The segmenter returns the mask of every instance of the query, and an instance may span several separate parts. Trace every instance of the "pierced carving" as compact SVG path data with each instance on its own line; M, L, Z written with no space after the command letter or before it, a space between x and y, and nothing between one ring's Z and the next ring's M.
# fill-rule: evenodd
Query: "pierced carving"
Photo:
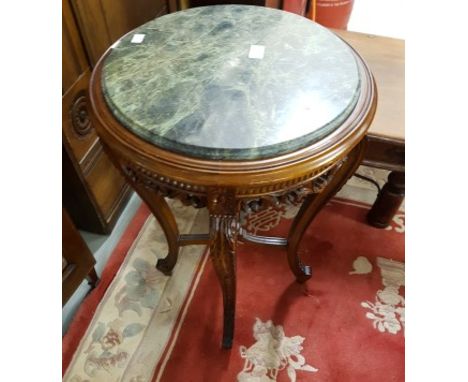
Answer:
M192 185L176 181L149 171L139 166L131 165L127 163L122 166L122 168L126 175L134 182L142 185L147 188L155 191L166 197L179 199L185 206L192 206L196 208L201 208L207 206L207 201L206 196L201 193L206 189L202 186Z
M315 178L333 168L337 165L335 164L320 167L302 176L282 182L277 183L264 186L239 188L237 191L237 195L240 197L247 197L250 195L260 195L269 193L269 194L277 192L281 193L288 192L292 189L297 189L299 185L308 183L310 180Z
M92 127L91 121L89 116L88 109L87 97L84 95L80 95L75 101L71 107L70 114L73 128L76 134L80 136L85 136L91 131Z
M302 204L306 196L310 194L317 194L322 192L326 187L336 173L346 160L348 158L344 158L333 165L330 169L301 186L294 189L262 196L257 198L244 200L241 207L241 222L245 216L252 212L257 212L265 209L271 206L275 207L281 204L296 206Z
M319 193L323 191L329 183L333 177L342 166L343 164L347 159L347 157L345 157L334 164L334 166L330 169L316 178L312 179L312 180L309 186L310 188L312 193Z
M306 196L311 193L319 193L323 191L334 175L342 165L346 159L346 157L330 166L324 166L304 176L291 180L273 185L263 187L235 189L237 190L229 196L233 199L245 197L247 195L253 195L259 192L268 193L251 199L242 200L241 215L243 215L280 204L295 205L301 204ZM186 183L174 180L147 170L139 166L127 163L122 166L124 171L131 180L136 183L142 184L147 188L159 192L166 197L179 199L185 205L200 208L207 206L208 200L210 198L212 207L210 210L215 211L215 205L221 205L225 206L229 204L223 198L228 197L228 194L213 189L209 190L205 187ZM301 187L290 188L284 191L284 189L302 183ZM275 193L275 189L282 190Z

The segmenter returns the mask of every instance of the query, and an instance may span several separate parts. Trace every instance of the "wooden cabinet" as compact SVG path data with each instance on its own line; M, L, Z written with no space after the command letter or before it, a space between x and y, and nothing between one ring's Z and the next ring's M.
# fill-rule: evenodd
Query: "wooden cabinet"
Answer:
M62 209L62 306L67 302L76 289L81 283L84 278L88 279L91 285L95 285L98 279L94 268L95 260L86 244L80 235L70 218L66 210Z
M175 12L175 0L170 4L164 0L155 0L151 1L145 0L70 0L76 17L91 64L94 65L109 46L124 34L144 23L169 12L169 9Z
M62 141L63 145L62 156L63 202L77 228L98 233L109 233L114 225L131 192L130 188L112 164L105 153L89 117L90 110L88 88L92 68L100 57L111 44L124 34L147 21L167 13L169 9L175 10L175 1L157 0L62 0Z

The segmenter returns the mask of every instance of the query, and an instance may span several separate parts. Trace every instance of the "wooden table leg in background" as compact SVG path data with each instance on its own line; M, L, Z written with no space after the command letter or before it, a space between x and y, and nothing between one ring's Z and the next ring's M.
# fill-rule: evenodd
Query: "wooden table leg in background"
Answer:
M405 172L393 171L388 175L388 180L382 189L367 216L368 223L378 228L384 228L388 226L392 220L393 217L403 202L405 194Z

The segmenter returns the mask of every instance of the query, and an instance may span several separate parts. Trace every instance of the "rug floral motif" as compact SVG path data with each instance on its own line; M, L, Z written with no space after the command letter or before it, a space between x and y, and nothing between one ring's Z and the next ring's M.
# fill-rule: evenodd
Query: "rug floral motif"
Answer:
M244 346L240 346L240 355L245 361L244 368L237 376L238 382L269 382L276 381L279 372L286 369L290 382L296 382L296 371L316 372L319 370L310 365L306 364L305 358L301 355L302 347L305 338L300 336L288 337L285 335L283 327L280 325L275 326L271 320L263 322L258 317L253 327L253 333L256 343L248 348Z
M171 278L161 273L154 265L158 259L167 256L167 246L163 232L154 217L150 216L144 226L111 285L104 296L86 333L75 354L63 380L73 382L103 381L101 382L126 380L125 373L143 337L145 331L155 314L167 315L171 309L174 316L181 304L181 298L170 299L169 282ZM188 247L181 251L181 259L174 272L180 283L184 283L187 290L205 248L203 247ZM182 232L190 232L199 211L185 207L177 201L169 201L175 213L179 227ZM179 305L172 306L175 300Z
M367 365L361 364L355 378L341 373L353 362L351 356L373 347L377 353L386 345L388 354L380 358L375 370L386 370L384 381L401 381L401 369L391 370L401 357L405 323L404 264L400 257L395 261L390 251L381 251L377 257L356 240L371 231L374 236L404 235L404 213L398 213L388 230L377 230L362 223L357 228L352 208L360 205L344 201L332 201L327 205L333 216L322 221L326 227L318 234L313 226L303 238L309 244L301 249L301 255L315 260L314 277L309 287L294 284L281 249L273 249L268 253L257 246L246 244L239 246L238 267L243 267L239 274L239 300L236 322L236 338L231 352L220 350L219 343L222 326L221 299L215 275L202 246L188 246L183 249L172 277L165 276L153 267L156 261L167 254L164 234L154 219L150 216L101 302L64 376L66 382L118 382L197 381L280 382L345 380L372 382L374 374L361 378ZM284 235L285 225L297 214L298 206L277 206L245 216L248 231L258 234L268 233ZM181 232L192 233L207 221L206 210L194 210L175 203L173 206ZM352 250L342 243L347 240L332 231L338 220L347 222L346 234L353 243ZM353 311L340 313L343 321L333 321L334 316L347 303ZM361 335L365 338L373 338L372 343L361 344L352 342ZM267 265L272 269L260 275L266 256L272 256ZM259 296L269 296L255 300L260 284L268 287ZM248 336L241 324L249 319ZM333 244L340 250L332 254ZM247 308L241 305L253 300Z
M405 298L400 293L400 289L404 284L404 263L377 257L377 263L381 270L382 276L382 281L384 288L377 291L374 303L370 301L361 302L361 306L367 309L366 317L373 321L373 327L382 332L386 331L392 334L397 334L400 330L404 329L405 319Z

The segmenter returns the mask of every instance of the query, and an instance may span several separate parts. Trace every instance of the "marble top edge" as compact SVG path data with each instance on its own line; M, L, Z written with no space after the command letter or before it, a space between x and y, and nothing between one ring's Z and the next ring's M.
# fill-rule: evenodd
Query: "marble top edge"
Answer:
M186 155L208 159L248 160L265 158L297 150L314 143L338 128L354 109L360 94L360 78L356 59L351 49L337 36L327 29L300 16L280 10L256 6L218 5L193 8L163 16L145 24L123 37L110 52L103 63L102 87L105 99L115 117L130 131L158 147ZM253 45L264 46L265 58L250 60L247 48ZM145 34L144 41L136 44L130 42L135 34ZM234 12L239 12L244 15L238 19ZM251 25L254 18L257 25Z

